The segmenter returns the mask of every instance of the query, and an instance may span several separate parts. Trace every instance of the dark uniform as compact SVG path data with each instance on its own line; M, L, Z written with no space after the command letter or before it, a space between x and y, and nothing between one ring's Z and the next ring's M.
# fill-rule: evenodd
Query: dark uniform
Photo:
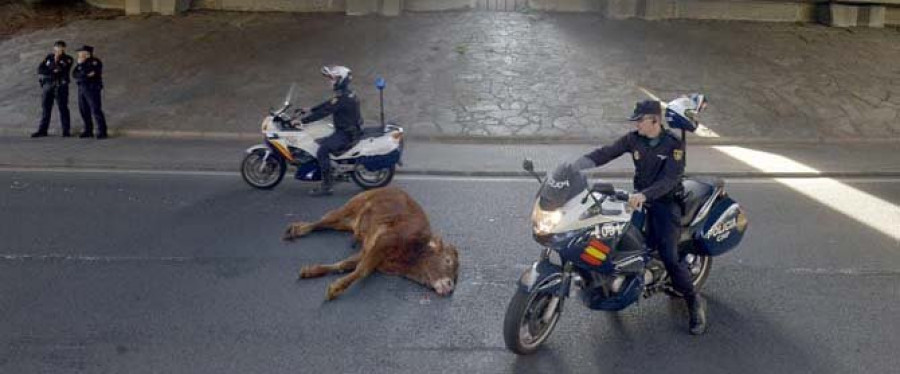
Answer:
M78 99L79 109L84 125L84 130L81 135L83 137L89 137L93 136L93 120L97 121L98 138L105 138L107 135L107 127L104 114L102 110L101 93L103 88L102 73L103 66L101 61L95 57L91 56L81 63L76 65L74 70L73 75L78 85ZM92 48L86 46L81 49L92 53Z
M333 125L335 130L333 134L318 141L320 145L316 155L324 178L330 178L330 159L329 154L343 150L358 141L362 134L363 120L360 113L360 101L349 88L336 89L334 97L312 108L308 114L301 118L301 123L305 124L319 120L333 114Z
M657 250L671 277L675 289L689 299L694 296L694 290L688 265L678 257L677 246L680 235L680 223L682 212L680 201L681 184L684 171L683 153L681 140L669 131L664 131L658 139L651 140L633 131L620 139L610 146L605 146L586 155L597 166L603 165L627 152L631 154L635 166L634 189L646 196L649 225L648 245Z
M68 107L69 78L71 69L74 64L73 58L67 54L63 54L57 59L54 54L49 54L41 63L38 67L38 73L40 77L39 82L42 89L42 115L40 120L38 132L34 135L46 135L51 117L52 108L55 100L59 111L62 130L62 136L70 136L70 113Z

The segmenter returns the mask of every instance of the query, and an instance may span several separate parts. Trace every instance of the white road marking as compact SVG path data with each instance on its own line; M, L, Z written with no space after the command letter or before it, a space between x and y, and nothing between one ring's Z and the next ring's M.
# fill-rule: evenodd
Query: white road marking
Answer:
M786 186L797 192L874 229L900 242L900 207L885 200L850 186L833 178L774 178L773 180ZM714 148L742 162L763 172L776 174L783 173L805 173L815 175L820 173L818 170L783 156L771 153L735 146L715 146Z

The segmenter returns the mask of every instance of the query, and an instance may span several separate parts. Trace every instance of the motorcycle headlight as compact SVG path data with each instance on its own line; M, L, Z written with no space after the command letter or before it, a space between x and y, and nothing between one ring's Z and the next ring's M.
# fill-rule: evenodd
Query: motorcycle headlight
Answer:
M546 211L540 209L540 206L536 205L532 215L532 219L534 232L540 235L548 234L555 227L561 222L562 216L562 212L558 210Z

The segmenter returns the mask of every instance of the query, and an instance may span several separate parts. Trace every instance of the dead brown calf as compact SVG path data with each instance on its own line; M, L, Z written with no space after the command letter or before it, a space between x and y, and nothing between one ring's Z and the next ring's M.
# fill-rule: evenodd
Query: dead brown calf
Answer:
M390 187L363 192L338 209L330 212L317 222L297 222L288 226L283 238L290 241L318 230L352 231L361 251L336 264L304 266L300 272L300 278L320 277L335 272L351 272L329 285L326 298L332 300L341 294L355 282L377 270L383 273L402 276L433 289L442 296L449 295L455 287L458 270L458 253L454 246L443 242L439 236L432 234L428 219L421 207L402 189Z

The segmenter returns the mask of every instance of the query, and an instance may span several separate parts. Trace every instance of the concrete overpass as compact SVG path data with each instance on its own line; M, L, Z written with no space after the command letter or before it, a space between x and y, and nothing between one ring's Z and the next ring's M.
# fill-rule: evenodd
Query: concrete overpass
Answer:
M95 6L125 10L127 14L159 13L165 15L172 15L191 9L242 11L321 12L337 12L355 15L377 14L389 16L395 16L405 12L477 9L504 11L513 11L525 9L570 12L599 12L612 19L636 18L651 20L678 19L736 20L774 22L817 22L838 27L882 27L886 25L900 25L900 0L553 0L86 0Z

